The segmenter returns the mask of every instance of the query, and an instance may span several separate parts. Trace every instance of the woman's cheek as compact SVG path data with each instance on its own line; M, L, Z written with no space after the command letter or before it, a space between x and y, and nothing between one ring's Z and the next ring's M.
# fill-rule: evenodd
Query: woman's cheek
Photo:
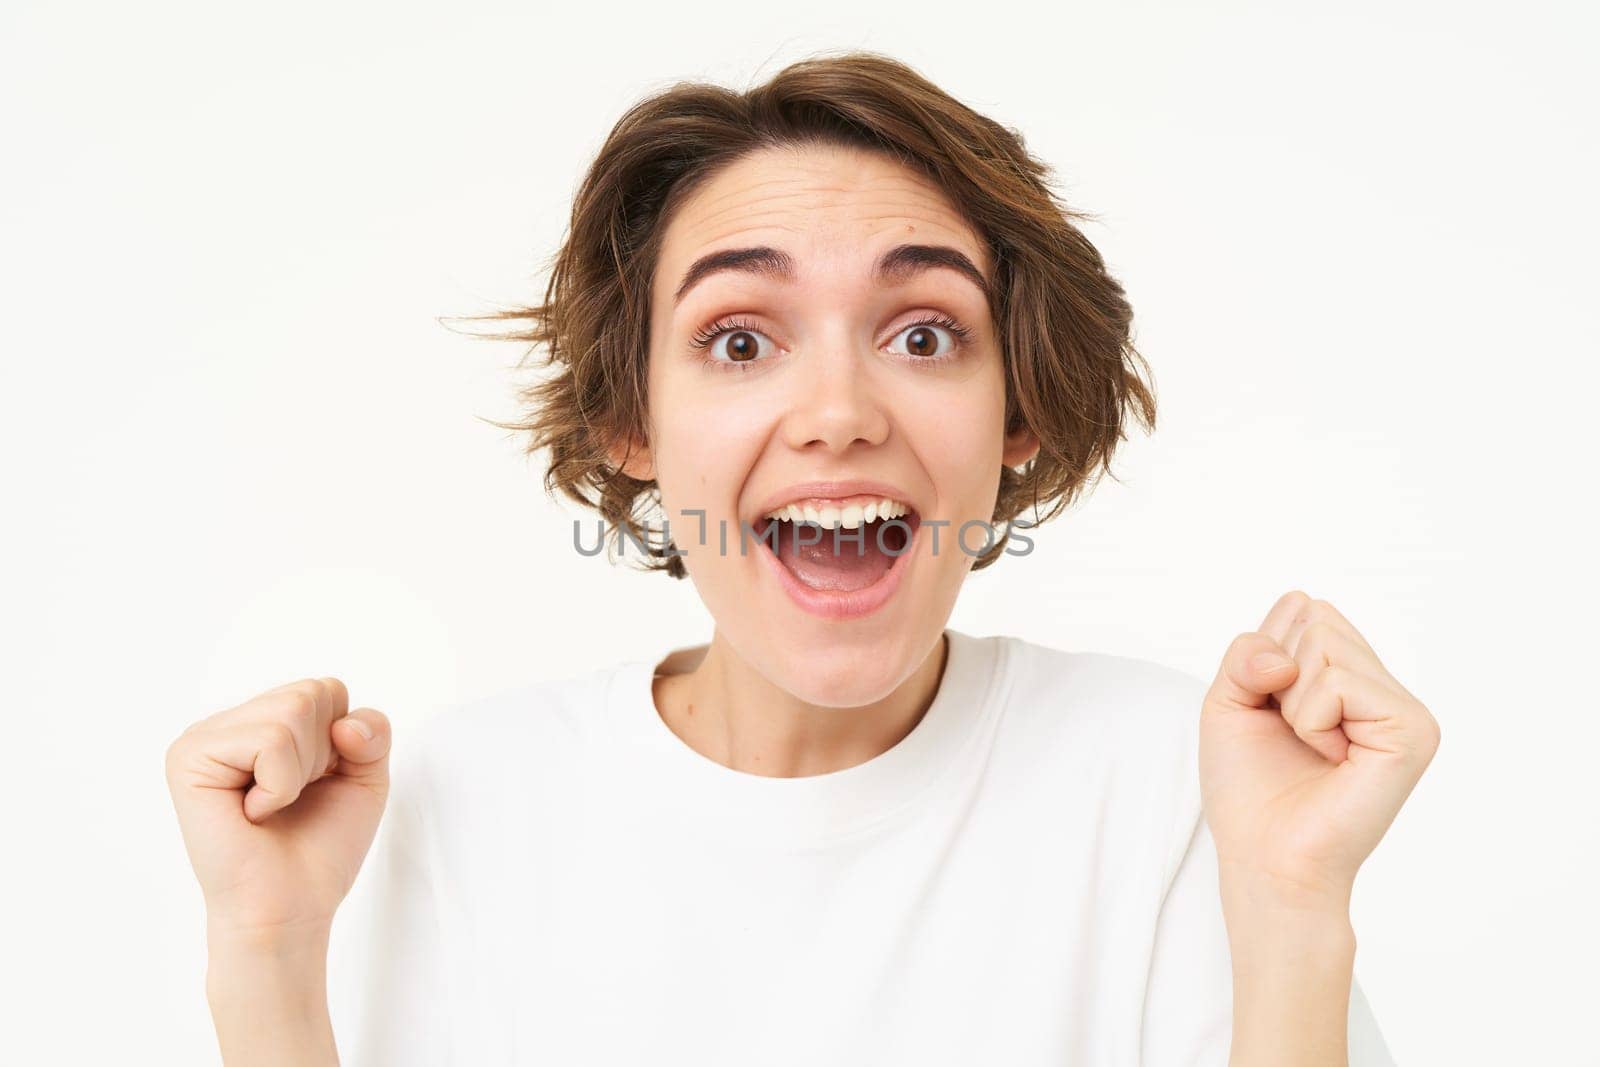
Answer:
M997 485L1003 449L1004 396L1002 383L984 374L959 383L960 388L944 389L938 397L925 397L914 412L903 413L903 423L915 437L914 446L952 506L970 505L988 492L991 484Z
M687 522L697 531L701 518L697 515L682 515L685 510L702 512L713 544L718 519L726 521L731 538L737 527L738 496L759 451L759 438L754 437L746 421L748 416L710 408L680 409L679 416L661 425L657 447L658 475L664 503L671 512L676 524Z

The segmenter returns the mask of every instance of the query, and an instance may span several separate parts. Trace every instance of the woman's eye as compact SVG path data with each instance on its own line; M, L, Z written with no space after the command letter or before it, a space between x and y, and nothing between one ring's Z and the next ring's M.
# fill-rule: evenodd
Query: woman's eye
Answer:
M749 324L737 321L724 321L712 325L691 339L692 346L707 352L707 361L725 366L751 364L771 357L774 343L769 337ZM970 335L959 323L926 321L909 325L896 334L894 340L903 339L903 349L891 342L891 351L916 361L935 361L954 358L956 350L969 339Z
M953 332L945 327L927 323L913 325L901 331L895 338L905 337L905 349L893 349L914 358L944 358L950 355L956 344ZM939 349L940 334L944 334L947 340L944 350Z
M725 329L704 342L712 361L726 363L749 363L763 357L761 341L765 340L770 350L771 340L756 331L742 327Z

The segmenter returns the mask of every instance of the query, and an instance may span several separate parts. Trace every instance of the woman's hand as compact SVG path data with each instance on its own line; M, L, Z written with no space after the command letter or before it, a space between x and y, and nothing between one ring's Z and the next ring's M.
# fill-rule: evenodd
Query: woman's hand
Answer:
M1279 599L1257 632L1243 633L1231 643L1201 708L1200 775L1206 818L1215 839L1233 975L1232 1067L1342 1067L1347 1061L1347 1026L1355 947L1348 906L1357 870L1382 837L1433 756L1439 741L1439 726L1427 709L1386 670L1365 640L1333 606L1296 590Z
M326 997L326 959L333 914L348 892L374 838L387 798L390 730L386 717L371 708L349 711L346 687L335 677L284 684L190 726L167 750L166 773L188 854L205 896L208 925L207 991L224 1061L230 1067L292 1063L308 1067L332 1067L339 1062Z
M389 723L382 713L368 708L349 712L346 687L336 677L288 683L191 725L167 749L166 774L189 857L203 891L212 934L269 942L302 934L324 935L338 905L346 895L375 836L388 794Z
M1199 773L1206 814L1216 845L1224 886L1247 887L1248 896L1294 907L1346 912L1356 871L1380 840L1433 757L1439 742L1439 726L1426 707L1388 672L1363 637L1332 605L1295 590L1278 599L1257 632L1242 633L1231 644L1202 706Z

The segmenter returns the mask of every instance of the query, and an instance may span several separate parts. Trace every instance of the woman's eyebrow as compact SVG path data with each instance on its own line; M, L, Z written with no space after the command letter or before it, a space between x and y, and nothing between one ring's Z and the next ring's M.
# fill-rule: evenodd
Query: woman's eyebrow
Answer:
M886 251L879 259L872 274L879 283L899 283L926 270L942 268L954 270L972 282L988 301L991 294L989 281L966 254L948 245L903 244ZM673 298L674 307L680 303L690 289L708 276L725 271L736 271L760 275L791 283L795 275L795 262L787 252L767 246L718 250L700 257L688 268Z

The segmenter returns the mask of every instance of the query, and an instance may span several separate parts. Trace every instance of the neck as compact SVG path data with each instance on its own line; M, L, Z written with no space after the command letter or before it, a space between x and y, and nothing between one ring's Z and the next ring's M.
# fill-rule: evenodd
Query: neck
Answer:
M828 707L809 703L773 683L738 655L717 631L693 667L674 674L670 658L652 684L657 711L672 731L695 751L733 770L770 777L803 777L831 773L861 764L893 748L915 728L937 694L946 659L947 642L942 633L931 652L902 683L882 699L857 707Z

